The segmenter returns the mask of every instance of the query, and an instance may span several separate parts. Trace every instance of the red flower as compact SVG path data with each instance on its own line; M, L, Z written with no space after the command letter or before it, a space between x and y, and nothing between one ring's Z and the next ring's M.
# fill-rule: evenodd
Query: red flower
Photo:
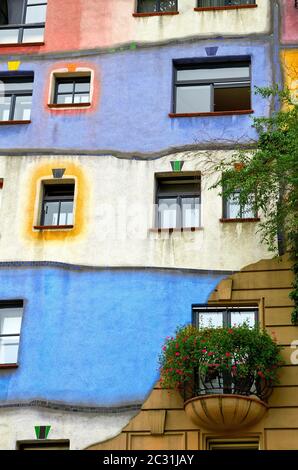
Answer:
M231 334L235 331L234 330L230 328L229 330L228 328L228 333Z
M227 357L231 357L231 353L230 352L226 352L225 355Z
M180 356L180 353L178 352L175 353L176 356Z
M203 349L202 352L205 353L208 351L205 349Z
M167 349L165 345L162 349L163 351L167 351L165 350Z
M213 352L209 352L208 355L209 356L213 356L215 354Z
M179 347L179 343L175 343L177 344L175 346L177 350Z

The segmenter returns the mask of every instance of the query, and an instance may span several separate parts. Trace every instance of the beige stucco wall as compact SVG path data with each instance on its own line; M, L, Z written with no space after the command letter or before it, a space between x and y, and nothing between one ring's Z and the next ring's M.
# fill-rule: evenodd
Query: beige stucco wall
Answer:
M206 168L206 156L216 160L227 157L230 153L217 151L209 154L202 152L188 152L167 156L153 160L141 161L117 158L112 156L6 157L0 158L0 177L4 177L4 186L2 190L2 205L0 211L0 261L54 261L95 266L144 266L228 270L236 270L261 258L271 256L260 242L256 223L221 223L222 211L222 201L217 190L209 190L210 185L217 177ZM171 171L171 160L185 160L183 171L202 171L202 206L201 229L195 232L159 233L149 231L154 227L155 173ZM75 211L75 225L73 230L61 231L39 231L32 228L39 224L41 180L52 178L51 168L66 168L64 178L73 178L76 182Z
M197 0L178 0L178 6L179 14L174 16L136 18L132 17L127 18L128 23L135 22L131 29L132 39L142 42L162 41L177 38L183 38L188 36L207 37L212 37L220 35L243 35L267 33L270 29L270 21L271 5L269 0L257 0L258 7L254 8L230 10L208 11L195 12L194 9L197 5Z

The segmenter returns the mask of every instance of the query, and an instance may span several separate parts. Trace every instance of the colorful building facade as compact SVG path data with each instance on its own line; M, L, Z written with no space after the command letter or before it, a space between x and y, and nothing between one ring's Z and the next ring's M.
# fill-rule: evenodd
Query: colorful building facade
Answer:
M260 240L258 229L262 214L239 212L236 201L223 201L217 190L211 188L220 175L210 171L210 163L229 158L238 147L249 148L257 141L252 117L268 116L275 106L254 93L254 88L288 82L287 64L296 60L294 16L298 14L293 3L264 0L235 2L183 0L166 2L123 0L94 0L62 1L9 0L1 2L0 15L0 295L0 449L15 449L47 443L37 439L35 427L49 427L48 445L82 449L117 436L139 412L158 379L158 356L165 337L174 333L176 326L190 322L192 304L204 304L221 280L248 265L272 257Z

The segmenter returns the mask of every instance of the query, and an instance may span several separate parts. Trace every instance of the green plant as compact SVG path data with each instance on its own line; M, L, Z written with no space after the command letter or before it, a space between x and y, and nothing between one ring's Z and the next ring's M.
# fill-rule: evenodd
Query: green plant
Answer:
M240 188L239 201L242 207L252 207L254 212L262 215L262 220L259 227L262 239L267 245L270 251L280 255L289 252L294 263L294 269L295 279L290 297L294 302L295 306L292 316L292 323L298 325L298 167L298 102L293 99L289 90L280 90L276 86L272 88L257 88L256 93L261 95L265 99L271 98L278 99L283 106L281 110L275 112L269 117L254 118L253 125L257 132L258 138L254 149L246 150L240 149L233 154L232 158L227 161L215 162L212 166L214 170L220 172L221 176L211 188L219 188L224 198L228 198Z
M168 337L164 345L159 359L161 378L161 387L179 389L193 382L195 372L199 370L204 373L216 372L222 374L227 374L240 380L252 376L254 380L261 379L272 385L278 383L278 369L283 363L280 353L280 348L268 333L258 327L252 328L245 324L231 328L207 328L199 329L190 325L178 328L174 337Z

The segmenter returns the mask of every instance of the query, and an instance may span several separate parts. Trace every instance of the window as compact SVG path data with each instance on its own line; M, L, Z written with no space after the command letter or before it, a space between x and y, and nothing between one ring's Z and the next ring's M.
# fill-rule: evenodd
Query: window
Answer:
M177 11L177 0L138 0L137 7L137 12L140 13L163 12L166 12Z
M244 111L248 112L251 108L250 85L250 64L248 61L240 62L235 61L230 63L212 62L198 64L184 63L174 63L174 114L188 114L218 112L235 112Z
M17 446L18 450L25 451L51 450L55 451L58 450L69 450L70 444L69 440L34 440L30 441L21 441L17 443Z
M20 335L23 310L23 301L19 300L14 301L0 301L0 365L10 365L17 364Z
M27 76L23 76L10 76L0 77L2 83L3 93L0 93L0 121L30 121L32 101L33 79L33 75Z
M62 183L64 184L44 184L43 191L42 213L41 218L41 226L52 226L56 227L61 226L73 226L74 191L75 187L74 183L72 184Z
M224 307L195 306L193 308L193 324L199 328L216 327L231 327L235 325L238 326L247 323L250 327L254 327L257 323L258 319L258 307L232 307L234 306Z
M259 450L259 440L257 439L235 439L231 440L223 439L213 439L207 441L207 449L210 450Z
M38 43L43 42L44 36L44 29L46 17L47 1L45 0L1 0L0 7L0 44L34 43Z
M200 189L200 175L180 175L178 176L172 176L162 177L157 176L157 222L158 228L184 228L199 227L200 225L200 206L201 202Z
M241 205L239 198L240 198L240 190L235 192L228 198L223 200L223 213L224 219L252 219L257 218L257 215L250 204L245 205Z
M255 0L198 0L198 7L201 8L206 8L231 6L246 5L255 5Z
M68 105L77 104L90 103L90 76L86 76L82 77L66 77L60 78L56 77L55 89L54 98L54 104L63 104Z

